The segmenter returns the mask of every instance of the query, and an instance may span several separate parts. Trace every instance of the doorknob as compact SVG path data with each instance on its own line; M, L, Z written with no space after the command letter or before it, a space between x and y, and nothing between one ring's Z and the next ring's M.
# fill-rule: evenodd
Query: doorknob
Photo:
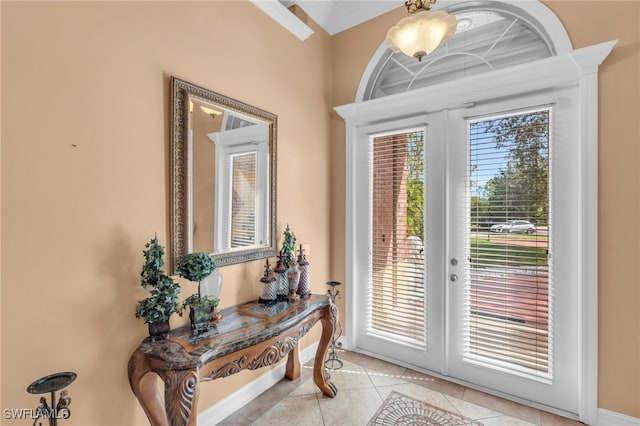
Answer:
M450 277L450 281L454 282L458 281L458 276L455 274L451 274Z
M450 263L452 266L456 266L458 264L458 260L456 258L452 258L450 261Z

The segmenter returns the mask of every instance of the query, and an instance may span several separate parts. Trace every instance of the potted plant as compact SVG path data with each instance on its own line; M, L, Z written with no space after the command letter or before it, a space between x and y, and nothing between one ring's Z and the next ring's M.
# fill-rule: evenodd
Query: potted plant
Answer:
M141 273L140 285L151 292L150 296L138 302L135 314L137 318L143 318L145 323L149 323L149 335L153 341L166 338L170 329L169 317L178 310L178 295L180 291L179 285L170 277L163 272L162 268L164 264L164 247L158 244L157 235L145 245L146 250L143 250L145 260Z
M198 282L198 293L191 295L185 299L180 308L179 314L182 315L184 309L188 306L190 310L189 315L191 323L191 329L195 332L206 331L215 315L215 309L219 302L219 285L213 285L217 287L212 292L208 290L208 286L205 280L208 277L215 271L216 266L215 261L208 253L202 252L194 252L185 255L180 261L177 268L178 274L182 277L191 281Z

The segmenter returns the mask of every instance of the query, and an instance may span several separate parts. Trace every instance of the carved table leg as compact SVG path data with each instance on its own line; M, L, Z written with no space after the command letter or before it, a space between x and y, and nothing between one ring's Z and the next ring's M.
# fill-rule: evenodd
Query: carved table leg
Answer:
M195 426L197 421L197 404L199 392L199 379L197 370L166 370L165 375L165 400L167 417L171 426Z
M130 385L134 393L142 407L152 426L169 426L165 412L164 405L156 384L157 380L157 375L151 369L148 360L143 353L136 351L130 358L128 366L128 373Z
M337 388L331 383L329 374L326 372L324 363L328 348L333 336L335 319L337 315L337 308L333 303L325 309L324 315L320 319L322 326L322 332L314 363L314 382L326 396L333 398L337 393Z
M285 377L290 380L294 380L300 377L300 370L299 349L297 343L289 353L286 366L286 370Z

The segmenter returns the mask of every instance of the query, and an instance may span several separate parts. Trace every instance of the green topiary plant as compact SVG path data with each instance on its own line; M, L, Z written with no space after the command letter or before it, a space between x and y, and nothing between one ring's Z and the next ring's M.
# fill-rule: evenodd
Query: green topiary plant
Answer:
M189 280L197 282L201 281L212 273L216 267L215 260L208 253L202 252L193 252L185 255L180 261L178 265L177 270L180 276Z
M144 319L145 323L154 323L167 322L170 316L178 310L178 296L181 287L162 271L164 251L164 247L158 244L157 236L144 246L148 249L143 251L145 262L142 268L140 283L143 288L150 289L151 296L139 302L136 309L136 317Z
M200 286L198 284L198 293L192 295L186 298L180 306L179 313L181 316L186 308L190 306L190 315L191 325L193 330L200 331L208 329L209 324L212 319L212 315L219 302L218 298L202 296ZM195 282L200 282L210 275L215 270L216 266L215 261L210 254L203 252L193 252L185 255L180 261L177 267L178 274L182 277Z

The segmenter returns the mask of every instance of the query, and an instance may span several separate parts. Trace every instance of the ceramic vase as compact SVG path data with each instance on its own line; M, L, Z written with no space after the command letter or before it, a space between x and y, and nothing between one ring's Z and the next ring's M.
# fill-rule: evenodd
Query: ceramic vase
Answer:
M153 323L148 323L149 333L150 338L153 342L166 339L170 330L170 326L169 321L165 321L161 322Z

